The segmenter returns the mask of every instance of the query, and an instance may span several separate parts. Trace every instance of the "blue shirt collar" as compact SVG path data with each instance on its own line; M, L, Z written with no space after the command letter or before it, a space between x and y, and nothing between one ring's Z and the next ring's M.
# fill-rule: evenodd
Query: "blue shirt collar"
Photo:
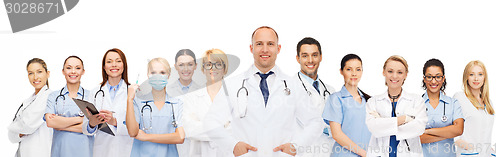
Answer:
M441 90L440 92L439 101L442 102L446 103L447 104L451 103L452 99L449 97L445 95L444 94ZM430 101L428 95L428 94L426 91L423 96L422 96L425 101L425 103L429 102Z
M79 86L79 89L77 93L78 95L83 97L84 95L83 96L84 92L83 94L84 90L83 87ZM65 95L69 94L69 92L66 84L65 87L64 87L62 92L63 94L61 95Z
M119 83L117 84L119 85L112 86L108 83L110 82L108 80L107 83L106 83L109 88L110 92L113 88L118 89L119 89L124 80L122 78Z
M301 77L302 78L308 83L311 85L312 85L314 81L319 81L319 76L315 79L317 80L314 80L308 76L302 73L303 72L298 72Z
M346 97L352 97L352 96L346 88L345 85L344 85L340 91L341 97L345 98ZM358 88L358 93L359 93L362 99L364 99L364 95L361 93L359 89Z

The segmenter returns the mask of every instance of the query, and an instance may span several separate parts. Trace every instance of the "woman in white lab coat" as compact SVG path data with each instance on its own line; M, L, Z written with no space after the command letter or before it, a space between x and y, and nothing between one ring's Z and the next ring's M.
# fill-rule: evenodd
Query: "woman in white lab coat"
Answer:
M45 122L42 118L45 112L48 95L51 91L48 86L48 80L50 73L45 62L41 59L37 58L33 58L28 62L27 66L28 78L31 84L35 88L35 92L27 99L23 102L16 112L13 122L9 125L8 130L9 140L13 143L19 143L19 147L15 156L30 157L48 157L50 156L52 140L52 129L47 127Z
M183 96L184 107L183 120L186 136L191 142L189 146L189 157L214 157L231 156L233 152L224 152L220 149L217 146L214 142L209 139L205 132L202 122L212 103L215 97L220 90L222 85L221 81L228 71L228 59L224 52L218 49L213 49L206 51L202 61L202 66L201 71L205 74L207 82L206 87Z
M94 157L115 157L130 156L133 140L129 135L125 123L127 90L129 83L128 79L127 62L125 55L120 49L115 48L107 51L104 55L102 62L102 75L103 79L102 83L91 92L90 102L94 104L101 114L110 128L115 135L115 136L104 132L97 129L97 123L103 123L98 121L96 116L87 117L90 119L83 122L82 129L82 133L89 135L95 135L93 154Z
M494 116L495 112L490 101L489 94L489 90L488 75L484 64L480 61L471 61L466 66L463 73L463 92L457 92L454 96L461 104L463 115L465 120L463 134L460 136L455 138L455 144L457 147L457 156L473 155L476 156L493 156L492 149L493 144L491 143L492 137L492 132L494 121Z
M380 156L384 157L407 156L423 156L419 135L423 135L427 121L426 107L423 98L417 95L408 93L403 90L402 86L407 76L408 70L408 65L405 59L400 56L392 56L386 60L383 69L383 73L388 90L383 94L375 96L367 101L366 112L366 123L368 128L372 134L367 152L367 156Z

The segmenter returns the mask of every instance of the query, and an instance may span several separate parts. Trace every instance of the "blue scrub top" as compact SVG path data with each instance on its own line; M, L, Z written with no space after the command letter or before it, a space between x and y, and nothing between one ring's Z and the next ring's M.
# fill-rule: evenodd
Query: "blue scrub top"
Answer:
M142 130L146 133L151 134L163 134L174 133L176 128L172 125L173 119L172 108L172 104L175 115L175 119L177 123L177 128L182 126L181 120L183 108L182 103L179 99L175 98L168 97L167 93L165 105L160 110L154 105L154 101L150 100L142 100L136 97L135 96L134 103L134 108L135 116L141 130L146 126L147 127L151 126L153 128L148 130ZM177 151L176 144L164 144L142 141L135 139L134 140L132 148L131 156L136 157L178 157L178 153ZM142 117L141 109L147 104L152 107L150 111L148 107L144 108L144 113ZM152 122L150 117L150 116L152 117Z
M461 106L457 100L453 98L447 96L440 92L440 98L438 106L434 109L429 102L427 91L423 96L426 106L427 110L428 120L426 127L426 129L435 128L439 128L448 126L453 124L453 121L460 118L464 118L462 114ZM424 156L447 157L456 157L456 151L454 145L454 138L450 138L441 141L430 143L422 144ZM445 122L442 121L444 107L446 109L445 114L448 120Z
M94 138L93 136L88 136L81 133L72 132L66 131L60 131L53 129L53 137L51 155L53 157L92 157ZM61 90L54 91L48 96L47 103L46 113L55 114L65 114L59 116L68 117L75 117L79 116L80 110L74 101L69 97L69 93L66 86ZM79 87L77 99L82 99L88 101L89 95L91 95L89 91ZM63 96L59 96L61 92ZM59 97L56 103L56 98Z
M371 133L368 129L365 122L366 116L366 101L360 91L358 90L362 98L362 103L360 104L354 100L352 96L347 90L344 85L341 90L331 95L326 103L323 114L323 118L327 121L332 121L341 124L341 128L345 135L346 135L355 143L362 148L366 150L369 143L371 137ZM330 156L337 157L341 156L344 157L354 157L359 156L349 150L344 148L336 142L333 148L333 154Z

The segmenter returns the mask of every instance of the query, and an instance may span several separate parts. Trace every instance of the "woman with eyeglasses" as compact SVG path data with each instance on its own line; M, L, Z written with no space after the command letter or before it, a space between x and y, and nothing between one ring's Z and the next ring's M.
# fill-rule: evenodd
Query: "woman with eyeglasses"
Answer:
M465 121L463 134L460 136L455 138L455 144L457 147L457 155L468 156L478 156L483 157L490 156L494 156L492 148L493 144L491 143L495 112L490 101L488 75L484 63L477 60L476 61L472 61L467 64L464 70L462 79L464 92L459 92L454 95L454 98L458 99L461 105L463 114Z
M129 85L128 91L126 117L126 124L129 136L135 138L133 144L130 156L135 157L147 156L148 157L179 157L176 145L184 143L184 133L183 126L181 122L183 109L182 102L178 99L170 96L166 89L167 80L170 75L170 66L167 60L163 58L153 58L148 64L148 82L142 85L140 89L138 84Z
M188 156L191 157L214 157L233 156L232 152L224 152L211 140L208 137L205 133L206 131L203 126L202 122L212 103L215 97L221 90L222 84L222 80L228 71L228 60L226 55L222 50L216 49L212 49L207 51L206 51L202 59L202 66L201 70L203 74L205 74L207 82L206 87L183 96L184 104L184 114L183 119L186 134L186 138L190 140L190 144Z
M445 69L443 63L437 59L430 59L424 64L423 71L423 87L426 91L422 96L425 102L428 120L424 134L420 136L420 138L422 145L424 156L447 157L456 156L454 142L454 138L461 135L463 131L464 121L460 104L456 99L446 96L444 92L446 85Z
M83 113L72 99L74 98L88 101L89 95L91 95L89 91L80 86L80 80L85 72L83 62L78 56L70 56L65 60L62 72L66 80L66 86L59 90L52 91L47 100L47 106L44 119L46 120L47 126L54 129L51 156L54 157L92 157L94 138L95 137L86 135L82 133L82 124L84 117Z
M29 98L24 101L18 109L12 122L9 126L8 129L9 140L13 143L19 143L19 146L15 156L28 157L50 157L52 140L52 129L48 128L45 122L42 118L44 115L46 109L48 96L51 91L48 84L48 79L50 76L50 71L48 71L46 63L42 59L34 58L29 60L26 67L28 79L31 84L34 88L34 93Z

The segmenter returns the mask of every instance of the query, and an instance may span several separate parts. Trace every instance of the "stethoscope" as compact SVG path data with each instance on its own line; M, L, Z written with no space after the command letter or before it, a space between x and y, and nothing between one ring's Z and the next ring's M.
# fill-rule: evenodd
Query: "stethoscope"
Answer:
M448 119L446 115L445 116L446 107L446 103L443 102L443 116L441 118L442 123L443 122L447 122ZM426 111L428 111L428 108L426 108Z
M245 86L245 82L249 79L247 78L248 79L243 79L241 87L238 89L237 94L237 102L240 108L239 107L240 118L242 118L246 117L247 110L248 90ZM285 95L289 96L291 94L291 90L289 89L287 85L286 80L282 80L284 84L284 91ZM247 99L240 101L241 98L239 96L240 92L244 93L245 97L241 97ZM239 105L242 104L243 102L243 105Z
M17 115L22 107L23 107L24 103L22 103L18 109L15 114L15 116L13 120L14 122L15 120L18 116ZM25 106L27 107L23 109L23 112L26 108L30 107L29 106L30 105L37 99L35 97L28 105L28 106ZM45 91L49 90L47 89L49 88L45 89Z
M147 104L150 102L154 102L152 101L146 101L144 106L141 109L142 122L143 125L142 130L144 130L144 131L152 129L152 109L151 105ZM144 118L144 109L148 109L150 111L150 115L149 117L150 121L150 125L149 127L145 127ZM171 124L172 124L174 128L177 128L177 123L175 117L175 113L173 105L174 104L167 101L165 103L171 104L172 114L173 120Z
M326 86L321 79L318 79L320 83L321 83L325 90L323 92L323 98L326 98L327 94L329 95L331 94L328 90ZM300 74L299 73L301 72L298 72L297 75L303 86L303 87L310 97L312 94L306 87L302 79L301 78Z
M62 95L62 93L64 89L64 86L60 91L59 95L57 96L55 100L56 104L57 107L58 105L58 101L59 97L62 97L63 101L63 103L65 103L65 97L63 93ZM84 100L85 95L85 91L82 87L82 95L81 100ZM83 115L85 114L81 111L79 111L78 115L81 117L85 116ZM57 114L60 115L64 115L64 104L63 105L63 111L62 109L63 114Z
M388 93L389 98L391 99L392 109L392 114L395 116L397 116L395 110L396 109L395 102L396 102L395 100L399 98L401 96L402 90L401 88L401 92L398 95L394 96L392 96ZM410 148L408 143L406 139L404 139L404 140L406 144L408 149L406 150L410 151ZM412 118L415 118L413 115Z

